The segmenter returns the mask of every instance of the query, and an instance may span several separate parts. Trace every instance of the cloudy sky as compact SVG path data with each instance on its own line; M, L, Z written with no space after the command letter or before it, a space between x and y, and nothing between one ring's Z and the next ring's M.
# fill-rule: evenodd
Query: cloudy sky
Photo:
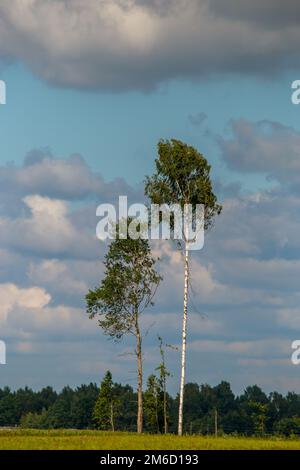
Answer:
M97 204L116 200L118 194L126 194L135 202L143 202L143 178L154 169L155 147L159 138L179 138L197 147L210 160L215 190L224 208L212 231L206 235L204 250L193 254L187 380L215 384L222 380L230 380L236 393L255 382L267 391L300 390L300 368L291 364L291 343L300 336L300 107L291 104L291 83L299 78L300 6L296 0L262 0L258 1L208 0L2 0L0 4L0 77L7 85L7 104L0 106L0 337L7 345L7 365L0 367L0 385L41 387L50 384L57 388L99 380L109 367L116 380L135 385L135 366L129 341L116 345L105 338L96 324L87 317L84 307L84 294L99 283L103 272L102 261L105 247L95 236ZM180 344L183 272L181 256L171 243L158 243L153 246L154 253L160 256L160 269L164 277L153 308L144 315L145 374L153 372L159 360L156 337L158 332L168 343ZM174 394L178 388L179 352L168 352L168 363L173 375L169 385Z

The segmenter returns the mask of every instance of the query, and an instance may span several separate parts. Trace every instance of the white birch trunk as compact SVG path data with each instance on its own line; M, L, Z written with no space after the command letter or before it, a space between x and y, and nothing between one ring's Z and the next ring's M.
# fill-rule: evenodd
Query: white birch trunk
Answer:
M183 426L183 404L184 394L185 378L186 356L186 348L187 326L188 300L189 271L189 245L188 234L186 234L185 251L185 258L184 281L184 303L183 314L182 337L182 345L181 368L181 376L180 387L179 404L178 427L178 435L182 436Z
M142 357L142 340L139 328L137 325L137 352L138 374L138 386L137 391L138 399L138 403L137 426L137 433L142 433L143 427L143 394L142 390L143 386L143 380Z

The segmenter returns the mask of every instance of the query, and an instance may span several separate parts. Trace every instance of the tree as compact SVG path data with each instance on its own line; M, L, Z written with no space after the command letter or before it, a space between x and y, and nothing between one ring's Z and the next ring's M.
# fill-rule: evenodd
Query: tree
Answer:
M47 423L49 428L73 428L74 424L72 416L72 406L75 392L68 386L65 386L62 390L54 404L49 408L47 416Z
M101 382L99 394L94 407L93 416L97 424L99 429L106 430L110 428L113 432L115 429L114 418L115 412L116 398L114 394L114 385L112 379L112 375L110 371L107 371L105 376L102 382Z
M156 165L156 172L150 177L146 177L145 186L145 193L150 199L152 203L160 205L165 204L179 204L186 217L188 213L187 205L192 206L194 223L197 216L197 205L204 205L204 228L207 229L212 225L215 215L220 214L222 208L217 202L217 198L213 192L210 177L210 166L204 156L195 149L178 140L173 139L171 140L161 140L158 144L158 157L155 161ZM182 436L183 422L183 407L186 361L186 348L187 326L188 304L188 294L190 277L189 256L190 245L192 241L187 230L183 230L183 241L182 248L184 252L184 300L183 313L182 336L181 375L180 383L178 425L178 434Z
M53 405L57 398L57 394L53 389L52 387L48 386L49 387L44 387L41 391L37 392L37 398L39 406L38 408L40 411L44 409L48 409L51 405Z
M268 406L269 405L258 402L254 402L250 401L249 403L248 401L248 409L252 420L254 431L255 433L259 435L263 435L265 431L265 424L268 410Z
M144 395L144 402L145 414L149 430L152 432L160 432L159 419L161 408L160 397L161 399L161 390L159 382L157 378L154 374L151 374L148 379L147 384L147 388Z
M93 413L95 402L99 394L99 390L96 384L91 383L88 385L82 385L76 388L72 401L72 405L71 409L72 419L74 427L80 429L86 429L96 427L93 418Z
M234 410L235 408L235 397L228 382L222 381L221 383L214 387L214 391L216 403L215 404L216 407L221 416L223 416L230 411Z
M143 397L142 393L143 381L142 350L142 335L140 325L140 316L147 307L153 304L153 299L161 277L155 270L155 260L152 256L148 240L139 238L124 238L119 226L116 227L116 239L112 241L105 259L105 276L99 287L94 290L90 290L86 297L87 308L90 318L100 315L99 326L103 329L104 333L117 341L122 339L124 335L130 334L134 336L136 341L135 353L137 358L138 384L137 388L138 400L137 431L141 434L143 425ZM127 230L130 223L130 218L127 222Z
M20 417L18 407L16 401L16 394L11 392L9 388L6 386L0 396L0 426L14 426L18 424Z
M114 392L118 405L118 412L115 417L116 427L120 430L126 430L124 431L133 430L136 428L137 416L136 404L137 402L137 395L134 391L132 387L128 385L123 386L123 385L116 383L114 385Z
M244 394L240 396L241 401L256 402L264 404L268 404L268 398L267 396L262 390L259 386L255 385L251 386L249 386L245 389Z
M276 431L280 434L282 434L286 436L290 436L294 435L299 436L300 434L300 419L299 417L296 417L292 418L284 418L279 421L276 426Z
M44 408L41 413L31 412L28 413L22 416L20 420L20 426L21 428L30 429L30 428L35 429L46 429L47 427L47 421L48 415L46 410Z
M168 403L167 382L167 378L171 375L166 366L164 346L173 349L177 350L177 348L169 344L165 344L160 336L158 336L159 346L161 358L161 362L157 368L155 369L159 371L160 377L160 386L162 390L163 396L163 406L164 428L164 433L167 434L168 432Z

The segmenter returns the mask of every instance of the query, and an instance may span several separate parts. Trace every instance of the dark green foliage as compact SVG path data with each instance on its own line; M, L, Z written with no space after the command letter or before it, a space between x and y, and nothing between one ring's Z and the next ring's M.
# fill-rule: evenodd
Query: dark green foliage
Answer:
M125 334L131 333L136 335L136 324L137 318L148 306L153 304L153 297L161 278L155 271L155 260L151 255L151 251L148 240L139 239L135 240L129 238L125 239L116 238L110 245L109 250L105 257L105 274L100 286L94 290L90 290L86 297L87 311L91 318L100 315L99 325L105 333L116 340L120 340Z
M149 198L153 204L170 204L177 203L183 208L184 204L190 204L195 208L197 204L203 204L205 208L205 229L209 228L212 224L215 215L220 214L222 207L217 202L217 198L213 192L210 177L210 166L204 156L198 152L195 148L175 139L169 140L161 140L158 144L158 157L155 161L156 167L156 172L150 177L146 177L145 186L145 193Z
M119 430L124 430L135 431L136 429L137 411L136 413L137 403L137 393L133 391L132 387L128 385L123 386L123 385L115 383L114 386L114 391L118 404L117 413L115 417L116 429Z
M6 387L5 389L0 391L0 426L14 426L18 424L20 419L20 414L18 410L16 398L16 393L10 391L10 389Z
M114 386L112 379L112 375L110 371L107 372L102 382L101 382L99 394L96 401L93 412L93 417L97 425L98 429L105 430L115 430L115 419L117 404L117 398L115 393Z
M161 390L162 400L163 424L163 428L165 435L168 431L169 417L169 410L168 405L169 399L167 389L167 380L171 375L166 366L165 353L165 348L170 348L176 350L178 349L171 345L164 343L162 338L158 334L159 350L160 350L161 362L156 369L159 373L159 383Z
M62 391L53 405L48 410L47 422L50 428L73 428L73 419L72 407L74 395L74 391L69 387L67 385Z
M48 416L48 412L44 409L41 413L31 412L29 412L21 417L20 423L20 427L23 428L28 429L32 428L33 429L46 429L49 427Z
M279 421L276 425L276 429L278 433L287 436L297 435L298 437L300 434L300 417L295 417L293 418L284 418Z
M184 410L186 418L184 432L196 434L214 434L214 413L217 408L219 433L248 435L277 434L288 436L293 435L300 435L300 395L290 391L285 397L277 392L273 392L268 396L257 386L247 388L243 394L235 398L227 382L221 382L218 386L212 387L206 384L199 387L197 383L186 383L185 392ZM73 390L69 387L65 387L60 393L56 393L49 387L38 392L33 391L27 388L13 391L8 388L0 389L0 426L18 426L44 429L66 427L64 428L94 429L93 411L99 394L99 388L94 384L80 386ZM113 383L114 394L118 404L115 416L115 430L135 431L137 415L137 395L130 386ZM156 406L153 396L153 389L152 384L144 393L145 409L144 423L146 432L157 432L155 412ZM178 398L173 398L168 395L169 425L169 432L173 433L177 431L178 408ZM163 433L163 411L161 406L162 400L160 396L158 410L159 431Z
M77 388L74 393L72 399L72 403L71 407L72 413L72 422L74 428L83 429L90 428L92 427L93 413L93 408L99 392L99 390L96 384L91 383L88 385L83 385Z
M147 383L147 388L144 394L144 406L146 427L148 431L153 432L161 432L163 411L162 390L160 384L156 376L153 374L149 376Z

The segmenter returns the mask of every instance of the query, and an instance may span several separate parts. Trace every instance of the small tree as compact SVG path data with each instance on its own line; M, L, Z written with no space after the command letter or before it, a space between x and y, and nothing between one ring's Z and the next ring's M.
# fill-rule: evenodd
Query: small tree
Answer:
M211 227L215 215L221 213L221 207L217 202L217 198L213 192L210 177L210 166L204 156L195 149L178 140L173 139L170 141L161 140L158 144L158 157L155 161L156 165L156 172L150 177L146 177L145 193L150 199L152 203L160 205L165 204L179 204L185 215L187 205L191 205L196 218L197 216L196 208L198 204L204 206L204 229ZM189 235L185 229L183 235L184 267L184 294L182 338L181 376L180 383L178 428L178 434L182 436L183 422L183 404L185 379L186 355L187 318L188 310L188 293L190 276L189 259L189 253L190 245L193 240L189 240Z
M136 341L135 353L137 358L138 383L137 387L138 401L137 428L138 433L142 433L143 421L143 397L142 393L143 381L142 352L142 335L140 325L140 316L147 307L153 304L153 299L161 277L155 270L155 260L152 256L148 240L142 239L124 238L119 225L116 230L117 237L111 243L105 259L105 275L99 287L94 290L90 290L86 297L87 308L90 318L94 318L96 314L100 316L99 325L103 330L105 334L118 341L122 339L124 335L130 334L134 336ZM130 220L126 222L128 228Z
M165 344L160 336L158 336L159 346L161 358L161 362L157 368L155 369L159 371L160 376L159 381L163 396L163 407L164 429L164 433L167 434L168 432L168 403L167 382L167 378L171 375L166 366L165 355L165 351L164 346L173 349L178 350L177 348L169 344Z
M255 433L259 435L263 435L265 431L265 425L267 417L268 407L268 405L257 402L252 402L252 401L248 403L248 408L250 412L250 415L252 420Z
M105 376L102 382L101 382L99 394L95 404L93 413L93 417L96 422L99 429L106 430L110 428L113 432L115 430L114 419L116 402L116 398L114 392L114 385L112 379L112 375L110 371L107 371Z
M147 383L147 388L144 395L144 404L146 420L149 428L152 432L155 431L160 432L159 419L161 408L160 397L161 399L161 390L159 382L156 376L153 374L149 376Z
M42 429L46 429L48 425L47 422L47 410L43 409L41 413L34 412L30 412L25 415L22 416L20 422L20 427L23 428Z

